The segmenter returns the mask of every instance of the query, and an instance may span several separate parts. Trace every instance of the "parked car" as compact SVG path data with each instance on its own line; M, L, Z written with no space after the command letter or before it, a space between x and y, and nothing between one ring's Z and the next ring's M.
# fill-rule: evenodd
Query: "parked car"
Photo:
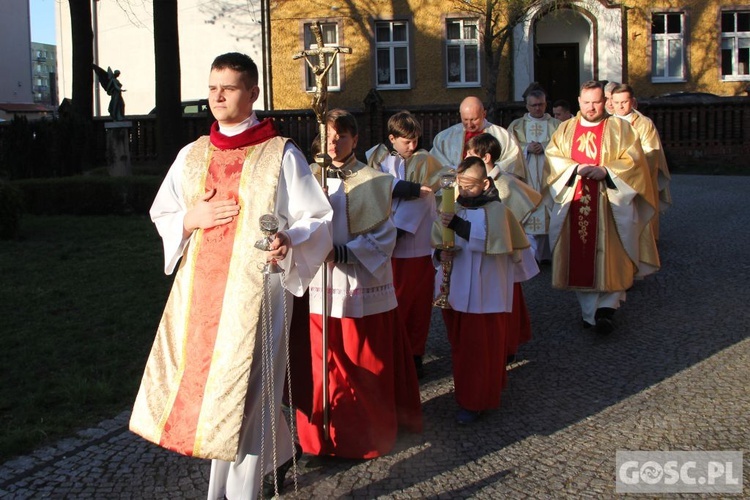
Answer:
M685 100L687 101L706 102L713 102L722 98L719 96L711 93L701 92L678 91L678 92L667 93L657 96L653 99Z
M209 107L207 99L197 99L193 100L188 100L181 103L183 115L204 114L210 113ZM157 108L153 108L149 113L149 115L155 115L157 111Z

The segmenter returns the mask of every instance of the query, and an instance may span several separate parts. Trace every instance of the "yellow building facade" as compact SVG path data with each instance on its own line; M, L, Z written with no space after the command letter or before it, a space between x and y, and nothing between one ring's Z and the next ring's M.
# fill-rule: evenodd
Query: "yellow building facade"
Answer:
M744 4L719 0L684 0L678 1L657 0L632 2L637 5L627 8L627 78L638 94L645 97L677 92L705 92L723 96L745 96L750 85L750 71L748 57L750 53L750 1Z
M439 0L412 0L352 2L322 1L296 2L277 0L270 3L273 109L296 109L309 107L312 82L303 59L293 60L293 55L313 46L309 29L311 23L320 22L324 28L325 42L352 48L351 54L340 56L331 73L329 84L329 107L360 107L371 89L377 89L388 106L403 106L456 103L468 95L477 95L482 91L478 28L473 17L474 26L462 26L467 13L446 12L446 2ZM452 56L459 65L468 56L470 67L476 58L476 63L468 75L454 76L452 82L446 82L445 54L446 25L451 31L450 37L459 36ZM498 96L508 94L508 77L499 85Z
M514 27L502 61L496 93L496 101L518 101L531 82L539 82L552 99L564 98L574 103L580 83L590 79L627 82L634 86L639 97L646 98L674 92L705 92L726 96L745 95L750 79L748 69L750 46L750 3L729 5L721 0L631 0L625 4L601 0L531 2L525 18ZM353 53L341 56L331 69L329 85L329 107L360 108L371 89L376 89L387 107L411 108L421 106L458 104L467 94L486 98L484 87L488 72L484 62L481 16L462 10L458 2L439 0L312 0L304 2L269 0L272 109L308 109L315 80L303 60L291 56L316 45L308 27L318 21L323 28L324 44L350 47Z

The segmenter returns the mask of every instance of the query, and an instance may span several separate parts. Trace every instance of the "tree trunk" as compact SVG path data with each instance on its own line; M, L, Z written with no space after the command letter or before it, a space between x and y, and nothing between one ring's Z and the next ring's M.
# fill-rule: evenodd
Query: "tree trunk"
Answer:
M155 98L157 114L156 126L157 130L157 160L165 169L170 165L183 143L182 122L180 62L178 22L177 0L153 0L154 45L155 51Z
M71 20L72 50L72 69L73 73L72 94L72 102L74 111L81 116L89 118L93 116L93 106L92 102L93 96L93 33L92 28L91 5L89 0L69 0Z
M72 174L91 167L93 163L93 148L91 147L93 134L93 124L92 120L93 112L93 39L91 5L89 0L69 0L71 21L72 55L72 73L73 71L71 118L72 122L69 128L72 135L71 144L65 145L73 148L73 152L64 168L66 174Z
M497 55L495 50L496 28L494 25L492 11L493 13L494 3L488 0L484 20L484 35L482 43L482 50L486 71L484 90L485 90L485 97L484 104L489 120L494 123L497 98L497 92L499 68Z

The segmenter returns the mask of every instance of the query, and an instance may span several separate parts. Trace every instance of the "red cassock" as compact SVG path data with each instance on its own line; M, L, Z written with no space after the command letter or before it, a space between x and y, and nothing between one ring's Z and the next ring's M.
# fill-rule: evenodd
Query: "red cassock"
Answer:
M424 355L431 320L435 269L430 255L420 257L402 258L392 258L393 277L399 313L403 321L410 343L412 355L418 356Z
M512 311L508 323L508 330L506 338L506 346L507 356L514 355L517 353L519 347L531 340L531 326L530 317L523 293L522 285L518 282L514 284Z
M329 318L328 380L330 409L329 414L330 439L326 441L323 435L322 368L322 315L310 314L313 400L310 418L301 411L296 412L299 441L306 453L361 459L374 458L388 453L394 445L399 427L411 432L422 432L422 422L419 390L408 340L396 309L360 318Z
M465 313L450 309L442 309L443 317L446 327L451 348L455 398L459 406L471 411L483 411L497 408L500 404L500 394L505 385L507 376L506 371L506 339L511 313Z

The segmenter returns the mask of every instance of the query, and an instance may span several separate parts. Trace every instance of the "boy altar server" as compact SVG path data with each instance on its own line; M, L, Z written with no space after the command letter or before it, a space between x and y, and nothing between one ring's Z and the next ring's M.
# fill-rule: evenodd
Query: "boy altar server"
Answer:
M470 139L467 145L467 156L475 156L481 158L485 165L488 175L493 181L499 197L506 208L512 212L517 221L523 224L527 218L542 202L542 195L523 182L513 176L503 172L495 164L501 153L501 146L495 137L489 134L481 134ZM516 282L514 286L513 304L506 345L507 349L507 363L514 362L519 346L531 340L531 323L521 284ZM532 245L529 249L522 251L521 256L528 261L524 264L531 269L537 267L534 257L534 249Z
M393 188L391 218L398 231L392 262L399 314L404 321L419 379L424 375L422 362L429 330L432 308L432 292L434 284L434 270L431 257L430 232L436 216L435 193L440 187L439 181L443 169L438 161L424 149L416 149L422 131L421 125L409 111L402 111L393 115L388 121L388 131L391 148L381 143L367 151L368 165L380 171L390 174L399 180Z
M433 226L432 239L435 245L442 243L442 228L446 227L455 231L455 244L458 252L436 251L436 257L441 260L453 260L448 301L450 307L442 310L451 347L455 394L459 409L455 419L460 425L474 422L483 411L497 408L500 403L500 394L506 379L506 338L513 301L514 283L530 278L538 272L538 268L525 266L519 251L530 247L522 227L510 211L502 204L492 181L487 175L484 162L478 157L467 157L457 167L458 196L455 213L443 212ZM441 264L436 279L436 294L440 293L443 271Z
M396 309L397 304L392 275L391 258L396 239L396 229L390 219L391 195L396 179L366 166L354 157L358 136L356 119L344 110L334 109L327 114L327 150L332 159L332 166L328 171L328 194L334 213L332 224L334 249L310 286L310 333L313 391L312 406L309 416L299 409L297 415L299 440L305 453L369 460L387 453L393 448L400 425L412 432L421 432L422 422L419 387L408 341ZM329 302L329 343L327 351L328 373L323 374L322 331L322 272L326 272ZM329 440L324 436L322 383L324 375L329 381Z

